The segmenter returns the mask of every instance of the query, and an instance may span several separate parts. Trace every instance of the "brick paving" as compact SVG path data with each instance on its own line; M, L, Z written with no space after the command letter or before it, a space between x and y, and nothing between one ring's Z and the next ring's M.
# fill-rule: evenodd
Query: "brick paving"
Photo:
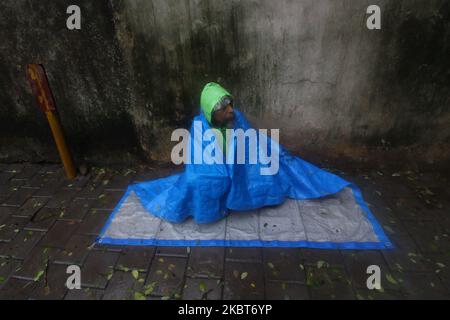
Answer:
M0 164L0 299L292 299L450 299L450 193L448 176L438 172L387 171L360 169L334 172L358 185L375 215L395 244L397 249L387 251L319 250L296 248L149 247L103 246L95 245L95 239L129 183L161 177L170 173L170 169L160 170L145 168L115 170L95 168L87 175L73 180L65 179L62 169L57 165L24 164ZM66 267L75 264L81 267L82 290L70 290L66 288ZM368 265L379 265L382 272L382 290L369 290L366 285Z

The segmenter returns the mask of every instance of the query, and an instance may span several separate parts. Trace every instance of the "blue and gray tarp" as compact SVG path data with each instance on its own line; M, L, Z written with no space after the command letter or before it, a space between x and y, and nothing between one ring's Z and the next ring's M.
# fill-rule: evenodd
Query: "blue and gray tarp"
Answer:
M124 195L112 213L97 241L102 244L175 246L229 246L302 247L338 249L385 249L393 246L363 199L361 192L357 186L331 173L321 169L293 155L281 145L268 138L270 150L277 150L279 157L279 166L276 174L262 175L260 171L270 164L238 164L234 161L224 161L220 164L195 163L193 152L187 156L193 161L186 164L184 171L161 179L129 185ZM191 137L195 136L195 130L205 131L212 128L202 111L194 120L190 130ZM242 113L235 109L235 128L246 130L251 128ZM213 142L192 137L188 145L205 150ZM236 150L235 139L226 142L230 150ZM229 153L220 155L225 160Z

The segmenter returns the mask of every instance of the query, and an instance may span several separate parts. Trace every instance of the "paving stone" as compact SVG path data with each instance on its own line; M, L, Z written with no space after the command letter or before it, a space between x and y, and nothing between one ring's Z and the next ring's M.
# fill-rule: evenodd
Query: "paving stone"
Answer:
M201 279L187 278L183 290L182 300L217 300L221 299L222 289L223 285L223 281L219 280L211 279Z
M61 185L63 189L71 189L78 190L78 191L85 187L89 182L90 178L89 176L78 176L72 179L62 178L62 183Z
M33 281L18 279L14 278L10 278L4 285L0 291L0 300L25 300L29 298L31 293L35 288L37 284Z
M170 297L176 295L180 295L185 275L186 264L187 262L185 258L169 257L154 257L146 283L146 285L154 283L154 288L153 295Z
M124 251L125 251L126 248L129 248L129 246L121 245L114 245L95 243L93 247L93 250L107 252L107 251L120 253ZM95 238L98 238L98 236L95 236Z
M99 196L96 201L92 204L92 208L102 209L109 210L113 210L124 195L124 191L106 191L99 195Z
M75 198L69 203L67 207L62 210L63 212L61 219L81 220L85 217L89 210L91 206L93 201L91 199Z
M401 220L394 214L392 209L389 204L383 201L379 201L376 203L368 203L369 208L381 226L388 236L392 234L407 234L406 230L403 226Z
M226 260L228 261L243 262L262 262L262 248L252 247L230 247L225 249L226 256Z
M266 288L266 294L265 298L269 300L305 300L309 299L309 295L307 286L305 284L293 283L281 281L266 281L265 290Z
M411 236L416 242L421 251L425 253L450 252L450 239L444 236L444 231L441 225L437 222L420 221L414 222L408 221L410 222L405 222L405 226L409 232Z
M8 242L0 242L0 258L8 258L7 256L3 256L2 253L6 251L5 247L6 248L8 244Z
M433 270L432 262L419 252L415 251L411 251L395 250L391 250L383 251L383 255L390 269L394 271L405 272L428 272Z
M16 174L17 173L11 172L0 172L0 184L7 184Z
M396 198L391 200L390 201L390 205L392 209L394 214L401 220L420 220L422 221L433 220L437 218L437 216L434 212L427 209L421 202L414 198Z
M6 244L4 248L1 249L0 256L5 256L12 257L16 259L25 259L31 251L36 245L43 236L43 233L40 232L23 230L18 233L16 237L10 242Z
M77 193L77 197L80 198L85 198L97 200L100 195L105 191L104 187L102 183L100 183L88 182L82 189L82 190Z
M99 235L110 215L109 211L101 210L90 210L86 215L80 224L78 230L77 228L77 233L80 234Z
M91 251L88 256L84 264L81 268L81 276L82 286L98 288L103 289L106 287L108 280L114 272L114 268L119 257L119 253L111 252Z
M4 200L8 198L11 194L13 191L13 187L9 186L11 185L4 184L0 184L0 204L2 204Z
M188 262L188 267L187 272L188 276L193 277L220 278L223 278L224 256L224 247L192 247Z
M344 262L341 252L338 250L330 250L314 249L302 248L301 253L304 260L305 265L315 266L322 261L330 266L343 266Z
M49 174L62 175L64 174L64 170L61 164L44 164L42 165L41 166L41 170L40 168L39 173L45 173Z
M14 188L16 188L21 187L26 185L27 181L26 179L17 179L14 177L8 181L8 185Z
M32 197L51 197L61 190L62 181L60 179L52 178L45 181L44 180L44 185L40 187L38 191L32 195L34 196Z
M444 207L445 206L443 206L439 208L431 208L428 210L434 211L434 215L437 216L436 221L437 221L442 224L442 227L445 228L446 232L450 234L450 210L447 209L450 207L450 203Z
M362 186L361 184L357 184L359 188L360 187L362 194L363 198L367 203L371 204L378 203L381 201L385 201L387 200L383 195L383 194L380 189L379 191L376 186L372 183L370 186L366 184L366 186Z
M1 222L0 229L0 241L11 241L24 227L28 222L28 218L10 216L8 218Z
M41 271L45 270L47 265L53 262L55 257L58 253L59 249L36 246L29 255L24 261L21 267L14 273L14 277L22 279L33 280L39 273Z
M233 299L237 300L258 299L264 299L264 278L262 264L256 263L230 262L226 261L225 263L225 274L223 295L223 299L228 300Z
M105 191L117 191L122 190L122 191L126 190L126 189L131 182L132 176L130 175L125 176L121 175L115 175L108 179L106 184L105 182L104 185Z
M438 202L444 201L443 202L448 205L449 203L450 196L450 192L448 188L448 182L446 183L444 183L441 185L427 188L434 194L435 198L439 201Z
M131 270L133 269L137 270L144 271L148 269L151 261L154 256L154 251L155 251L154 247L127 247L120 255L119 259L117 263L117 269L122 269L127 268Z
M115 271L114 272L103 295L103 300L133 300L136 292L143 294L144 292L143 287L143 283L145 279L146 275L145 273L138 273L138 279L134 278L131 272Z
M20 263L19 261L8 258L0 258L0 292L2 288L2 287L7 281L9 278L21 264Z
M23 205L32 195L38 191L39 190L35 188L19 187L15 189L14 188L10 195L3 203L5 205L17 206L19 207Z
M380 191L384 199L395 197L401 197L412 198L414 195L414 190L412 186L408 183L407 183L402 180L398 179L400 177L384 176L380 176L378 175L372 179L375 184L375 188Z
M21 171L24 168L25 164L26 163L9 163L5 169L2 171L8 172L12 172L17 173Z
M389 272L389 268L385 261L383 256L380 251L368 251L366 250L362 251L342 251L344 258L346 269L349 275L353 285L356 288L367 289L367 280L370 275L366 272L368 267L374 265L380 267L381 273L385 272Z
M61 216L61 209L57 208L51 208L43 207L35 214L25 227L28 230L44 231L48 231L55 223L57 219Z
M295 281L305 283L306 277L300 250L297 248L263 248L264 266L264 271L267 279L272 280Z
M88 288L83 288L79 289L75 289L69 290L68 291L65 297L65 300L100 300L102 297L104 292L105 291L96 289Z
M450 297L448 290L444 287L439 278L433 273L394 273L394 278L399 282L402 289L407 299L421 300L428 299L449 299Z
M6 220L16 213L18 209L17 207L9 206L0 206L0 225Z
M56 208L67 207L71 201L77 194L79 190L73 189L60 189L58 192L53 195L51 199L47 202L45 206L49 208Z
M44 274L42 275L37 283L36 287L30 295L30 299L43 300L59 300L63 299L65 295L68 290L66 286L66 281L69 275L66 272L67 266L53 264L49 264L48 268L46 269Z
M20 171L21 172L18 172L14 178L17 179L30 179L35 175L37 174L40 169L40 166L35 164L25 164Z
M306 267L307 277L307 285L310 289L311 299L336 299L340 300L355 299L355 295L351 286L351 282L346 274L344 269L340 267L324 267L320 268L314 267Z
M52 180L56 180L54 174L42 173L38 172L38 173L34 175L31 179L27 179L25 184L23 186L37 188L41 188L45 187L48 182Z
M16 216L28 217L30 218L34 216L46 203L49 199L49 198L40 197L40 198L31 197L13 214Z
M419 173L413 182L402 176L390 177L391 173L384 170L381 176L373 169L366 180L362 174L356 179L370 208L396 247L392 250L364 251L268 248L221 248L218 255L215 248L191 247L139 247L92 245L95 239L130 182L137 180L145 181L170 174L172 169L164 171L145 169L143 174L121 175L114 171L70 180L65 178L61 165L37 166L37 173L21 164L17 166L2 166L9 170L4 177L7 183L0 183L0 203L11 204L0 206L0 297L4 291L28 298L66 299L135 298L127 290L128 284L135 281L130 270L139 270L140 278L144 278L148 269L146 286L156 286L147 299L175 298L194 299L220 299L223 291L223 298L250 299L333 299L396 299L429 297L449 300L450 266L450 247L448 240L450 235L449 192L445 182L431 175L423 180ZM43 285L42 278L37 282L30 281L47 265L60 267L60 275L54 277L55 281L63 281L64 285L49 291ZM65 287L65 269L68 264L82 265L83 289L66 291ZM369 264L381 265L383 291L369 290L365 287L367 276L366 269ZM45 225L45 219L38 224L43 202L48 201L52 196L53 208L52 223ZM53 227L66 223L80 222L74 233L68 230L68 238L59 234L61 230L52 233ZM22 260L6 259L15 265L2 267L2 259L11 253ZM50 236L50 245L56 245L61 250L41 247ZM49 234L39 242L39 236L50 227ZM84 268L87 264L87 280L84 284ZM115 258L101 258L94 255L111 255ZM171 259L182 263L170 267ZM20 291L16 288L27 283L28 287ZM312 269L312 276L305 278L305 273ZM25 190L35 192L31 195L23 194ZM427 187L433 194L424 194ZM158 269L160 257L164 262ZM241 279L242 272L249 273ZM104 287L108 293L104 298Z
M91 246L94 244L96 238L95 236L74 234L67 242L63 249L55 256L55 263L70 264L81 265L85 260L90 251Z
M183 257L188 257L188 254L192 248L186 247L177 247L161 246L156 248L156 254L159 255L164 256Z
M417 175L418 182L417 180L418 185L430 187L435 186L439 186L445 181L441 180L444 178L440 173L436 172L422 172Z
M417 245L415 241L408 233L408 232L403 233L389 232L385 229L387 233L387 235L394 246L394 250L398 250L411 252L415 252L418 250Z
M439 254L435 254L431 256L430 256L432 267L433 265L434 272L440 279L443 284L446 288L449 293L450 293L450 254L444 255L446 256Z
M43 239L40 245L50 247L55 247L64 248L67 242L78 227L79 223L71 221L57 221L51 228Z

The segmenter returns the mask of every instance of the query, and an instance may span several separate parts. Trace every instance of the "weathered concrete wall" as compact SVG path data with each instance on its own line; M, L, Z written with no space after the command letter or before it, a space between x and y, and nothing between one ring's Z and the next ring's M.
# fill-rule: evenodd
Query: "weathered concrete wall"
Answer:
M447 160L450 141L450 3L445 0L297 0L270 1L156 0L64 1L40 3L22 0L0 2L0 101L2 110L0 124L0 160L57 160L44 116L38 112L25 79L25 65L31 61L45 64L64 127L76 158L100 161L133 161L137 159L167 160L170 153L170 133L173 128L187 125L197 110L200 90L207 81L219 81L236 96L238 106L247 113L256 126L280 128L283 142L295 150L313 150L323 154L342 154L356 159L374 147L402 152L407 148L427 154L420 159L431 161ZM82 31L70 31L65 28L66 9L69 4L78 4L82 11ZM382 8L382 30L370 31L365 27L366 7L376 3Z

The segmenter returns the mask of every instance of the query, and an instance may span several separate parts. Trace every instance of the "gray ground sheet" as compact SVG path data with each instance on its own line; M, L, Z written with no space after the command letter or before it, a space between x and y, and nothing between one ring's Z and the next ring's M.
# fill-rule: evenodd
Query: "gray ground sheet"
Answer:
M118 239L148 239L171 240L233 240L294 241L335 242L379 242L370 222L361 208L356 202L351 188L345 188L334 195L312 200L296 200L288 199L282 205L262 208L257 210L244 212L232 212L223 220L209 224L197 224L191 219L177 224L168 222L154 216L144 208L135 193L131 191L111 221L102 237Z

